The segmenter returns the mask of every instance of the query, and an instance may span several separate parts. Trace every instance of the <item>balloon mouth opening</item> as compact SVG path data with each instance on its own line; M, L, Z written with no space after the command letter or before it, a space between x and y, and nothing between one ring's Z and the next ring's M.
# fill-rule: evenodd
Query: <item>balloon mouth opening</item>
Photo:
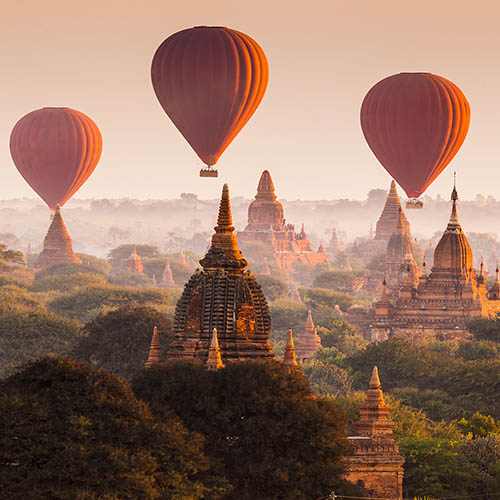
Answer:
M46 106L48 107L44 107L41 109L45 109L49 110L54 109L58 110L63 109L70 109L69 107L65 106L58 106L60 107L54 106Z
M416 72L401 72L398 74L403 75L427 75L431 74L430 72L418 71Z

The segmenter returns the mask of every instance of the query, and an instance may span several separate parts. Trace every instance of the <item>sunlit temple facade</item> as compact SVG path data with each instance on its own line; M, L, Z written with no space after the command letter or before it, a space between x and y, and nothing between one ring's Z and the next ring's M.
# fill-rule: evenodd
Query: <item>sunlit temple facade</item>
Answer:
M468 319L489 315L500 310L500 302L496 287L500 288L498 277L492 289L488 290L482 265L478 276L474 270L471 248L458 219L457 206L458 195L454 187L451 198L452 208L449 222L434 252L434 263L429 275L425 268L418 277L408 271L395 299L391 298L385 281L381 298L374 306L374 319L371 329L371 341L384 340L395 336L417 338L425 333L430 333L444 339L464 338L468 336L466 325Z
M262 174L259 182L255 199L249 206L248 213L248 223L244 230L238 232L238 238L241 244L256 242L262 242L273 254L277 265L288 272L293 273L293 264L298 263L313 266L328 260L327 255L322 245L319 246L318 251L314 251L311 243L308 238L303 224L300 232L296 232L294 225L286 223L282 204L277 200L274 185L269 171L265 170Z

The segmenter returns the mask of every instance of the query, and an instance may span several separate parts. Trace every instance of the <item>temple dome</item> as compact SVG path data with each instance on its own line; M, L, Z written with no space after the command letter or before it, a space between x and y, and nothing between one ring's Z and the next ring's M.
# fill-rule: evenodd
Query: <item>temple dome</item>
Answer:
M187 283L176 307L174 321L175 340L171 343L169 357L190 360L207 360L214 329L216 329L222 362L250 359L273 358L272 347L268 342L271 331L271 318L267 302L260 286L250 271L245 271L247 263L237 246L237 240L232 223L228 186L224 184L219 212L218 221L209 251L200 262L203 270L197 270Z
M454 186L451 197L452 203L452 211L448 225L434 252L434 270L449 270L461 274L468 275L473 266L473 257L471 249L467 239L460 225L457 213L457 205L458 195Z

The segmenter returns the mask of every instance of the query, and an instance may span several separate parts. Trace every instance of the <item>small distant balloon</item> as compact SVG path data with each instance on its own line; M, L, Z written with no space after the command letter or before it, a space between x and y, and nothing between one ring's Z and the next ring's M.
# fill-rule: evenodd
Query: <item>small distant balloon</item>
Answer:
M263 50L250 36L235 30L224 27L212 27L200 26L177 32L169 37L159 46L152 61L151 74L153 88L162 107L174 124L207 167L200 172L201 176L217 177L217 171L213 168L224 151L252 116L263 98L268 83L268 64Z
M440 76L429 73L400 73L383 79L370 89L364 99L361 109L361 126L367 143L379 161L411 198L418 198L440 174L456 155L465 140L468 131L470 119L470 107L462 91L452 82Z
M26 181L47 204L52 211L58 205L62 206L84 183L96 168L102 152L102 137L97 125L86 115L73 109L62 108L43 108L32 112L22 117L13 128L10 138L10 149L13 160L18 170Z

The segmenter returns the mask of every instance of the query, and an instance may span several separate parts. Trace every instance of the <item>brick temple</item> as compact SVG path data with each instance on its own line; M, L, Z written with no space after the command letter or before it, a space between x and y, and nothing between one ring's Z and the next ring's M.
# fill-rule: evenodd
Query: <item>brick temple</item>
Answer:
M275 262L280 268L293 273L293 265L298 262L307 265L313 266L319 263L327 262L327 256L322 245L319 246L318 251L314 251L305 231L303 224L300 231L296 233L294 225L286 223L282 204L278 201L275 192L275 188L269 171L265 170L261 176L254 201L248 207L248 223L244 230L238 232L238 238L241 244L257 242L261 242L273 253Z
M267 302L260 286L251 272L246 270L247 262L238 248L237 238L235 234L232 219L228 187L226 183L223 188L217 223L208 252L200 262L202 269L195 272L185 286L184 290L176 306L174 321L175 340L170 344L168 358L207 361L215 329L217 337L217 344L222 362L273 358L272 347L269 343L269 337L271 333L271 317Z
M59 264L66 264L71 263L78 264L82 263L73 251L71 238L62 218L60 206L57 205L50 225L43 244L43 249L34 263L34 270L41 270Z
M400 454L398 446L392 435L394 424L389 417L390 406L385 404L378 373L378 369L374 366L365 401L360 408L360 419L355 425L356 435L348 437L353 449L352 455L346 458L347 480L366 489L371 497L398 500L402 499L403 489L402 485L404 460Z
M500 287L500 282L488 290L482 265L479 277L473 267L473 257L469 243L459 221L457 209L458 194L454 187L451 195L452 209L448 224L434 252L434 264L429 274L425 269L418 278L408 271L396 297L392 301L385 285L381 299L374 305L375 315L371 330L371 341L382 340L396 336L417 337L427 332L446 339L465 338L468 334L465 324L468 319L489 315L500 310L500 299L495 287Z

